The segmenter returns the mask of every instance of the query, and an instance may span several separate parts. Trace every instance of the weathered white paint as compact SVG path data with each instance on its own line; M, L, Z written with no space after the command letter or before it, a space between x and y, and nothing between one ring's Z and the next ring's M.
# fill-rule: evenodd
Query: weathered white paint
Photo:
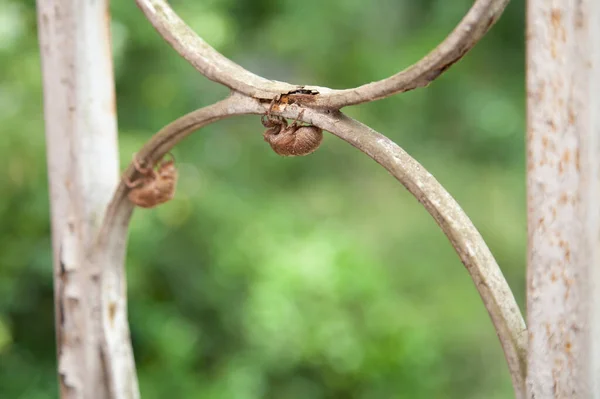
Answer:
M90 249L106 207L119 180L116 114L109 27L108 0L38 0L38 20L44 89L44 99L54 258L57 343L61 397L66 398L139 398L128 332L123 270L118 268L101 268L90 263ZM121 305L109 311L107 297ZM106 343L119 342L120 352L112 349L117 346ZM113 323L102 322L111 315Z
M565 1L528 0L527 30L528 172L528 226L529 240L528 263L528 323L529 337L527 385L529 398L600 398L600 179L600 3L596 0Z

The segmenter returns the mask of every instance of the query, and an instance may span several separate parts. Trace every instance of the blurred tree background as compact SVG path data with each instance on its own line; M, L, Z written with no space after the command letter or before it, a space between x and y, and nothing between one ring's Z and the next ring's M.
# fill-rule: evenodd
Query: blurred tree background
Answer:
M191 136L175 151L182 177L175 200L154 210L137 210L133 217L127 262L131 329L143 398L272 399L337 398L512 398L510 380L496 334L467 272L433 220L399 183L363 154L328 133L320 150L307 158L280 158L261 139L263 128L256 115L219 122ZM516 1L477 47L429 87L344 111L393 139L426 166L458 200L485 237L522 305L524 297L525 251L524 117L524 8ZM0 152L3 166L0 183L0 397L27 399L57 398L49 208L39 54L34 0L0 0ZM172 0L173 7L205 40L241 65L265 77L296 83L343 88L381 79L419 60L451 31L474 1L470 0L301 0ZM163 41L131 1L111 1L122 166L156 130L181 115L227 96L227 90L201 76Z

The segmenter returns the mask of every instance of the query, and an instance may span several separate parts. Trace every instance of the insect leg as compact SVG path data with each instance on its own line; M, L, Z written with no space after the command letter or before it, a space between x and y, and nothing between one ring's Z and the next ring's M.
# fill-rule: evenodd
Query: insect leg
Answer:
M290 128L297 128L299 125L298 121L303 115L305 110L303 109L302 109L295 120L294 121L290 126Z
M154 167L149 167L145 168L141 166L137 158L134 155L133 161L132 161L134 166L139 173L143 175L152 179L156 179L156 173L153 168Z
M173 165L176 161L175 157L174 156L171 152L167 152L161 159L161 166L168 163L173 163ZM164 160L164 159L167 155L170 159L171 160Z
M131 181L128 177L124 176L123 179L123 181L128 188L135 188L140 186L145 181L142 179L137 179L133 181Z

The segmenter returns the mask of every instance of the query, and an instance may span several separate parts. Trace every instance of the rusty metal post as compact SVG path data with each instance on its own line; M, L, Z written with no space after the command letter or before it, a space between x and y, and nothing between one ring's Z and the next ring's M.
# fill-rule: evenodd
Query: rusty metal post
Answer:
M529 339L527 389L529 398L600 398L600 132L600 3L596 0L566 1L529 0L527 12L527 140L528 266L527 303Z

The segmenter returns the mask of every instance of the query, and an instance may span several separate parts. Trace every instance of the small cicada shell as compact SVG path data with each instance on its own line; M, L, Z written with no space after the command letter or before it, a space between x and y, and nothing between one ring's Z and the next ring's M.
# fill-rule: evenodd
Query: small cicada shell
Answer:
M289 126L287 122L284 118L278 117L274 117L269 114L265 115L261 120L262 124L267 128L263 135L264 139L276 153L282 156L302 156L310 154L316 150L320 145L323 139L322 129L312 125L299 125L298 120L304 112L302 110L297 119Z
M129 200L136 205L143 208L152 208L173 199L176 187L178 176L178 172L175 166L175 159L170 153L171 159L167 161L161 161L156 170L152 167L147 168L143 168L135 158L133 162L141 177L133 181L125 180L125 184L130 188L128 195Z

